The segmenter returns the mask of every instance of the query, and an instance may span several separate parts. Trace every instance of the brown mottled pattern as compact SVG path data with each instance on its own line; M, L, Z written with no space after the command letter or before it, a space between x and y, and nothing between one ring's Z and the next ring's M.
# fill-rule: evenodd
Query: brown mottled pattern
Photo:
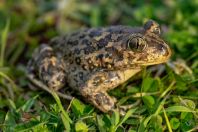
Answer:
M124 82L141 70L142 66L144 66L162 63L167 61L171 54L170 48L169 47L160 36L160 29L158 24L150 19L143 27L136 28L127 26L112 26L104 28L96 28L86 29L69 34L54 38L48 45L42 45L36 50L32 60L30 62L28 68L31 73L37 75L48 87L56 89L62 88L67 82L70 87L80 92L83 97L103 112L107 112L115 108L116 100L108 95L106 91L107 91L116 87Z

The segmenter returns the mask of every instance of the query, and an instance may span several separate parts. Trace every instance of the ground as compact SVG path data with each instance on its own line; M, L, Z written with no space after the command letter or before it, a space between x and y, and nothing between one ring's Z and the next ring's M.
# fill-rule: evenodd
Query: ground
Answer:
M0 92L0 128L4 131L62 131L66 130L77 131L128 131L132 132L139 131L198 131L198 70L198 19L198 0L193 0L186 1L182 0L161 2L156 0L143 2L143 0L135 2L131 1L111 0L82 0L61 0L57 1L49 0L0 0ZM71 100L59 98L54 91L47 92L31 85L24 72L28 61L31 57L33 51L40 43L46 43L55 36L67 33L87 27L95 27L113 25L118 25L141 26L147 19L152 19L156 21L160 24L163 31L163 37L170 44L173 54L169 62L159 67L149 67L118 88L110 91L110 94L118 98L119 104L131 104L135 105L122 118L116 110L111 114L105 114L96 109L82 100L81 96L77 95Z

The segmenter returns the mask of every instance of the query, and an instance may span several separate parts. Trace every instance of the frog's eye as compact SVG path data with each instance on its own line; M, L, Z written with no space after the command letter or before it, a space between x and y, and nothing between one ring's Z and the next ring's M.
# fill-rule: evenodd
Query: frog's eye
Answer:
M147 44L145 40L143 38L139 37L135 37L128 40L128 46L131 50L139 52L143 51L147 46Z

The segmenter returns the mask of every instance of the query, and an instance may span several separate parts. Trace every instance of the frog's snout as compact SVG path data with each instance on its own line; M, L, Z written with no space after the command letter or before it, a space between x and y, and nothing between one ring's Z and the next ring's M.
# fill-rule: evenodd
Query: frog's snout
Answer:
M160 44L162 45L158 45L157 48L157 49L161 55L162 57L163 55L163 57L168 59L171 55L172 53L170 47L168 45Z

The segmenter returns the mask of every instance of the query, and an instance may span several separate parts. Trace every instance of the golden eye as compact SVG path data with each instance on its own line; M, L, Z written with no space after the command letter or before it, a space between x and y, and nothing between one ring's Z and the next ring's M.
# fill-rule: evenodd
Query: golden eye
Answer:
M139 37L135 37L128 40L128 47L132 50L138 52L140 52L144 50L147 46L146 42L143 38Z

